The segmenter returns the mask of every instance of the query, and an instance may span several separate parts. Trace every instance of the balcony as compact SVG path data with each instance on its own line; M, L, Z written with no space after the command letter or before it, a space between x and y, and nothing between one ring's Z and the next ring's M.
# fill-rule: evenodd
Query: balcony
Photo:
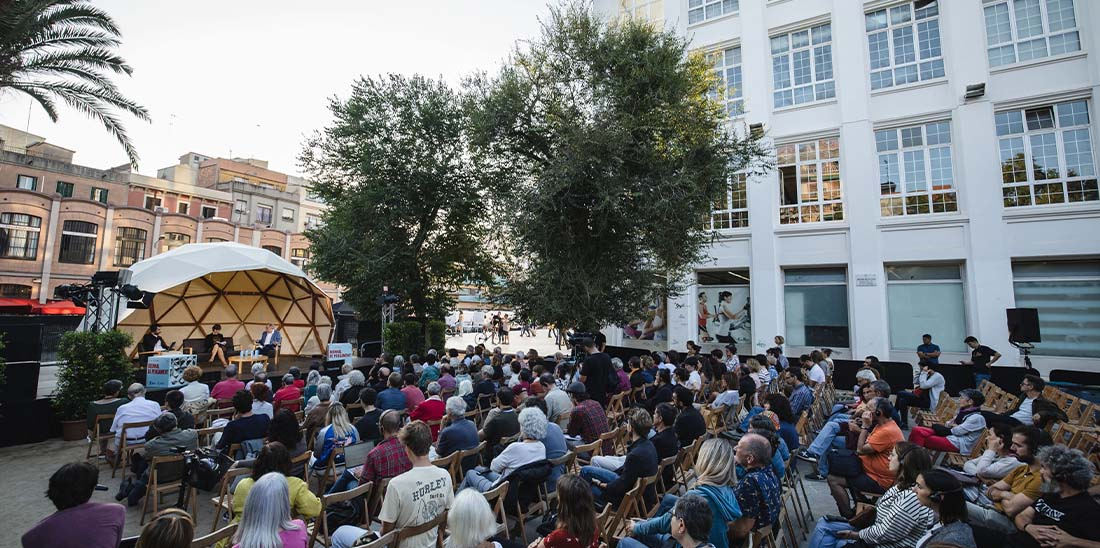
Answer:
M298 193L287 192L278 190L273 188L267 188L245 182L230 181L216 184L216 190L226 191L235 194L242 194L262 196L277 200L298 203L299 199Z

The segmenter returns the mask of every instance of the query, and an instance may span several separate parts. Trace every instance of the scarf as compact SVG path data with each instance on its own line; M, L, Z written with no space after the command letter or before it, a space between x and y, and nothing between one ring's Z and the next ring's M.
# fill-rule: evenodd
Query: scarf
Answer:
M953 422L956 426L962 424L965 419L972 414L979 413L981 410L980 406L973 406L960 409L955 418Z

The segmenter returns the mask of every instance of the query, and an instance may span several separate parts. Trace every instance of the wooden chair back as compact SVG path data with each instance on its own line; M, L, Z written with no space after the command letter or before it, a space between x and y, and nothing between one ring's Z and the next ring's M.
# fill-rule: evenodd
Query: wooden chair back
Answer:
M510 481L503 481L494 488L482 494L489 503L498 522L498 534L503 535L506 539L510 538L504 504L510 484Z
M145 441L143 438L139 441L131 441L127 435L130 430L141 428L147 428L153 425L153 420L128 423L124 423L119 434L119 447L115 461L115 465L112 471L112 478L115 477L116 470L121 466L125 474L131 454L136 450L144 447Z
M219 426L217 427L207 427L196 430L197 441L200 447L212 447L214 444L213 440L215 435L224 431L224 426Z
M375 540L365 544L356 545L356 548L396 548L397 538L399 530L394 529Z
M212 521L211 532L215 531L223 515L227 521L232 521L234 514L232 502L232 494L230 490L237 478L251 474L251 469L247 468L234 468L227 471L220 483L219 492L218 496L211 499L211 503L216 507Z
M445 527L448 511L443 511L433 519L418 526L401 528L398 533L396 542L394 548L401 548L401 543L413 537L430 532L435 528L437 535L436 544L437 548L442 548L443 544L443 531Z
M322 510L317 519L311 525L309 546L314 546L319 536L325 546L331 546L331 533L328 529L326 515L329 508L341 502L348 501L361 497L362 505L362 520L361 524L365 526L369 524L369 519L366 502L370 497L373 487L373 482L367 482L351 490L330 494L321 494L321 500Z
M300 476L303 481L307 481L309 472L308 467L309 463L313 455L313 450L308 450L295 457L291 457L291 468L292 472L300 466L301 466Z
M224 540L230 539L237 529L238 523L232 523L227 526L201 537L195 538L191 543L191 548L207 548L215 546L220 542Z
M149 464L149 472L147 489L143 503L140 524L144 525L146 517L150 510L155 515L158 511L161 495L168 493L177 493L183 487L180 478L184 471L184 455L169 455L167 456L154 456ZM197 504L194 487L189 486L188 499L191 505L191 516L197 515ZM165 480L163 476L165 467L173 467L179 472Z

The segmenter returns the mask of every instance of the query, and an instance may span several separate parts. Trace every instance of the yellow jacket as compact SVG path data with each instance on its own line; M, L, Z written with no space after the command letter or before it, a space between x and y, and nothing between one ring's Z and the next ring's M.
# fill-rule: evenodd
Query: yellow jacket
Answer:
M321 500L310 491L308 485L299 477L287 477L292 515L307 518L316 517L321 511ZM254 483L252 477L246 477L239 482L234 491L232 500L233 506L234 523L239 522L250 490Z

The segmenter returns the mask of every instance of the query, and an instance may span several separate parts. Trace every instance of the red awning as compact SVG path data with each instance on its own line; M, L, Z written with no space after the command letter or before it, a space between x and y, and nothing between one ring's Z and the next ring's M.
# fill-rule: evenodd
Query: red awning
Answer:
M75 306L71 301L52 301L45 304L40 304L36 299L12 298L0 298L0 313L13 314L58 315L83 315L86 310L82 307Z

